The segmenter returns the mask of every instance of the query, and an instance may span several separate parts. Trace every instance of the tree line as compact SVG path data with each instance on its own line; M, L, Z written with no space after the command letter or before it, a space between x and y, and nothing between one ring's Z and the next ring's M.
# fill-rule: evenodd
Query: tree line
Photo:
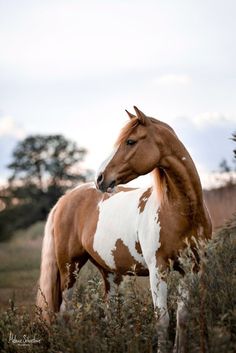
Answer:
M10 174L7 185L0 189L0 198L1 202L0 207L2 210L0 213L0 240L4 240L10 237L16 229L25 228L38 221L45 220L51 208L55 204L59 197L63 195L67 189L92 178L93 171L81 168L81 163L84 159L87 153L86 149L78 147L76 143L67 139L61 135L32 135L19 142L13 152L12 156L12 160L8 167Z

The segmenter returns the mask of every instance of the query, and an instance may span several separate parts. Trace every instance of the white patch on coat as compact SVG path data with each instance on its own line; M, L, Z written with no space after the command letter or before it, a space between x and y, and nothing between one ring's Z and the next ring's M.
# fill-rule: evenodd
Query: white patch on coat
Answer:
M154 308L156 311L157 316L158 320L158 334L159 340L166 339L167 335L167 331L169 324L169 315L167 305L167 282L162 279L159 271L156 265L157 264L153 262L153 263L149 268L149 275L150 285L152 296Z
M186 157L183 157L181 158L183 162L184 161L186 160Z
M160 245L159 241L160 229L159 225L155 220L159 204L157 200L157 196L154 190L147 201L143 212L140 214L138 208L141 196L148 190L146 189L137 189L125 192L120 192L99 203L99 217L96 231L94 238L93 248L105 262L111 270L115 270L116 268L113 252L116 248L116 244L117 240L121 240L128 249L133 258L143 266L143 267L148 268L150 263L154 260L156 252ZM138 253L135 247L137 241L138 243L139 241L143 254Z

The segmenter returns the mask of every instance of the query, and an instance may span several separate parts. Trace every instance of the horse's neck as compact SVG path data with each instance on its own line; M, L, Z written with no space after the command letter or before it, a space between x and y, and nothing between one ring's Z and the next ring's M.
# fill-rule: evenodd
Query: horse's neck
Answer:
M173 231L176 237L199 237L210 238L212 230L210 218L207 210L204 204L201 183L195 166L189 154L184 146L173 132L165 127L163 129L158 131L156 142L158 148L158 152L161 156L157 167L153 172L157 193L160 200L159 218L162 225L163 231L167 232L165 238L171 239Z
M163 158L161 167L155 170L154 175L156 179L157 192L162 196L162 207L174 209L180 216L191 217L195 216L200 213L205 212L203 203L202 190L200 180L194 164L190 156L182 144L176 146L176 148L173 153Z

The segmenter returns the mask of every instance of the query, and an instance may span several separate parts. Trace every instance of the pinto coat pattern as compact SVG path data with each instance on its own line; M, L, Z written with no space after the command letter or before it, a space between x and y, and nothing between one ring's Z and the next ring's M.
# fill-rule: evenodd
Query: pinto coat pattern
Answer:
M121 131L113 152L101 166L96 183L88 183L76 188L61 198L50 213L46 227L42 253L40 285L37 302L46 316L46 302L49 309L56 312L60 310L63 291L73 286L75 279L73 273L75 269L79 271L89 258L96 265L104 278L105 290L108 296L114 294L115 288L126 274L149 275L150 285L154 307L158 312L158 338L159 352L164 352L166 343L169 320L167 305L167 286L164 272L169 268L170 260L179 268L178 258L180 251L184 249L187 243L194 249L196 241L210 238L212 230L209 215L204 203L200 180L194 164L189 154L170 126L158 120L148 117L135 107L136 116L128 112L130 120ZM180 299L177 317L177 325L175 347L175 352L184 352L186 344L185 321L187 313L185 304ZM153 187L142 189L134 189L118 186L146 173L153 173Z

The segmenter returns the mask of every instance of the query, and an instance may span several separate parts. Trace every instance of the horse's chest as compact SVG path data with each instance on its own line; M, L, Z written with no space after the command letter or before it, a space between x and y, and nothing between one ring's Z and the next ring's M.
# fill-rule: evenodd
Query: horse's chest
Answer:
M99 204L99 216L96 231L94 235L93 249L111 270L118 270L124 273L136 268L138 272L147 267L146 258L155 252L159 243L159 226L157 216L157 205L156 201L151 193L146 199L143 198L144 203L140 203L145 190L135 190L128 192L121 192L104 201Z

